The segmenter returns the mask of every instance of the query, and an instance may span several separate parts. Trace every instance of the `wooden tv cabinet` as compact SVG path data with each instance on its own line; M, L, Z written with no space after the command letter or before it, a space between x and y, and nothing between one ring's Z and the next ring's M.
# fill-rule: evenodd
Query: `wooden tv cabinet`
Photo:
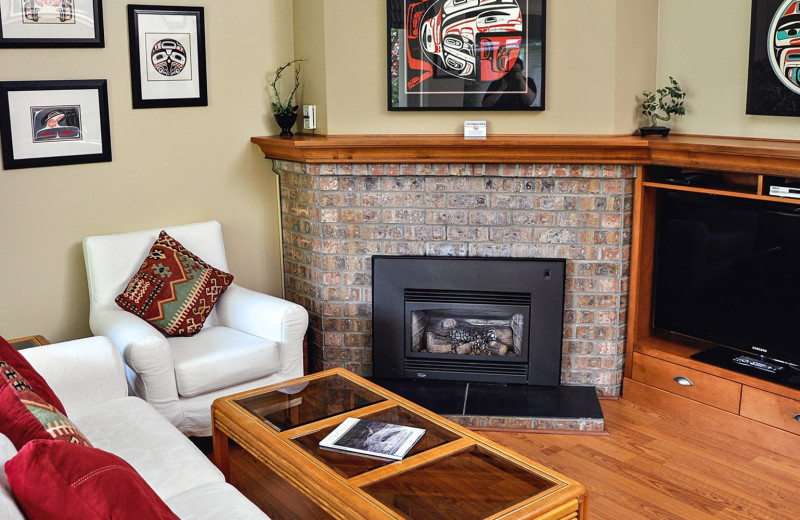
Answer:
M707 347L652 328L651 323L656 201L659 190L668 189L774 201L800 205L800 199L780 198L769 195L769 187L792 179L800 181L800 161L796 171L784 167L771 168L768 160L756 165L746 160L741 161L751 167L752 171L735 171L736 161L724 166L725 170L705 168L701 161L686 161L680 166L652 164L642 167L635 184L633 233L631 256L631 279L625 375L622 397L672 415L687 419L711 430L723 432L751 443L785 454L796 454L800 459L800 390L767 381L691 359L692 355ZM707 187L692 185L686 186L667 183L665 179L684 176L698 170L710 175L717 181ZM744 148L737 151L746 157L748 150Z

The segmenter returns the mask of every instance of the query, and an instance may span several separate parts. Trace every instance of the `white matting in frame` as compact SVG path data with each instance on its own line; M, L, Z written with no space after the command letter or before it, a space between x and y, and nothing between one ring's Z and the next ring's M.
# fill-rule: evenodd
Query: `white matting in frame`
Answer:
M0 46L7 47L103 47L102 13L101 0L0 0Z
M13 139L12 144L15 159L23 159L94 154L102 152L102 141L99 96L96 90L78 89L80 90L47 90L13 91L9 92L9 115ZM73 117L80 125L68 125L77 129L78 138L71 138L56 137L50 141L36 136L41 133L36 122L46 117L48 112L59 111L63 112L71 109L78 113Z

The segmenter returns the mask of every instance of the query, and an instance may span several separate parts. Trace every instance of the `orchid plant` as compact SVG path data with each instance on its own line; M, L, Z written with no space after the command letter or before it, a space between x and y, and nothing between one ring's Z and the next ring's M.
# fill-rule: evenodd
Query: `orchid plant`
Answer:
M286 115L296 113L299 106L295 104L295 96L300 85L300 62L305 61L301 59L296 59L276 68L275 76L270 85L273 95L272 107L275 115ZM294 85L288 97L283 102L279 90L278 85L285 71L294 64Z

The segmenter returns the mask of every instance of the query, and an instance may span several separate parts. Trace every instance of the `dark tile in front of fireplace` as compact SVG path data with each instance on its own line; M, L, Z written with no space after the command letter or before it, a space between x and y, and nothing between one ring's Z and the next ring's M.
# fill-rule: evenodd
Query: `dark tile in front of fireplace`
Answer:
M470 419L470 424L476 417L507 417L521 419L527 418L565 420L570 429L594 429L583 424L597 422L601 431L604 416L594 387L565 386L550 387L508 384L494 384L432 380L410 380L374 378L370 381L425 408L455 420L459 417ZM563 429L564 421L559 421L554 429Z
M603 419L603 413L594 387L566 386L547 387L543 386L513 385L505 385L470 383L469 392L464 415L476 416L540 417L566 419Z
M464 410L464 399L467 386L467 382L435 380L428 381L397 379L371 378L372 382L421 406L442 415L461 415Z

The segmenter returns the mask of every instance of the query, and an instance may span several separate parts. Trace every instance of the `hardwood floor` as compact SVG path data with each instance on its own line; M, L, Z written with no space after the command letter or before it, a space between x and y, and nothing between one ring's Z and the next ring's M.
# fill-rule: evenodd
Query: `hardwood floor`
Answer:
M586 485L589 493L589 519L594 520L672 519L681 520L729 519L774 520L800 518L800 454L787 457L741 442L729 437L691 426L684 421L669 418L625 400L602 402L608 436L537 434L490 432L487 436Z
M608 436L486 432L486 436L584 484L589 489L589 520L704 520L708 519L765 520L797 520L800 516L800 453L789 458L663 415L625 400L601 401L606 421ZM231 460L234 483L269 514L279 518L281 500L292 500L293 491L267 479L264 467L233 446ZM325 518L321 512L309 510L308 519Z

